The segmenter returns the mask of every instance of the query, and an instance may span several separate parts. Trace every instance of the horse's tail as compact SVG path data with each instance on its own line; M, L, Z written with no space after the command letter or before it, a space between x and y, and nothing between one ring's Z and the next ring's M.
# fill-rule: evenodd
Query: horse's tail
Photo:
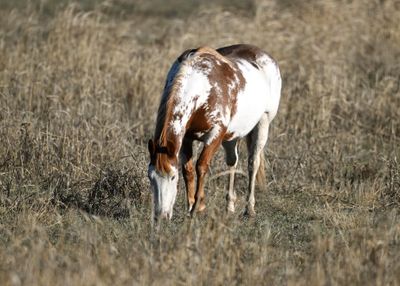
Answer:
M265 188L266 181L265 166L265 156L263 151L261 151L260 154L260 163L258 171L256 175L256 179L257 183L258 184L260 188Z

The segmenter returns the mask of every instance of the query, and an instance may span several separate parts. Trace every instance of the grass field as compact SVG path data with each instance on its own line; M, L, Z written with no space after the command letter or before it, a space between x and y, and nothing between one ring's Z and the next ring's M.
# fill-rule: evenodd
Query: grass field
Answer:
M0 285L303 285L400 285L400 2L395 0L325 1L278 0L274 1L169 1L87 0L80 2L48 0L0 0ZM256 191L256 219L243 218L247 180L247 176L237 175L236 184L239 200L236 215L226 216L224 211L228 177L220 175L226 168L222 151L214 158L206 186L207 213L192 219L186 218L184 187L182 178L172 222L163 225L160 233L153 233L151 225L151 195L147 178L147 141L153 134L156 112L168 67L184 49L206 45L217 47L241 42L255 44L269 52L279 62L283 78L283 88L280 109L273 123L266 152L268 185ZM241 144L239 169L246 172L246 150Z

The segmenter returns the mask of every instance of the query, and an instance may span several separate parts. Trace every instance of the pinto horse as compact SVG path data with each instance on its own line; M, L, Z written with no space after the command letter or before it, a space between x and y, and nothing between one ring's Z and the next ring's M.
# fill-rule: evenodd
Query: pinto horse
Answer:
M256 178L265 178L263 166L264 155L263 149L267 141L269 126L278 111L281 89L281 78L278 65L267 53L252 45L241 44L220 48L216 50L206 47L184 51L173 64L168 73L164 90L158 111L154 138L149 140L148 147L151 159L148 170L148 174L153 192L155 218L161 217L171 219L177 192L178 166L182 163L182 172L186 187L188 209L191 214L206 209L204 192L205 178L211 159L221 144L226 152L226 162L230 169L229 191L227 197L227 210L233 212L235 207L236 195L234 188L235 167L238 161L237 140L245 136L249 153L248 165L249 181L246 212L251 216L255 215L254 207L255 203L254 193ZM203 141L204 145L195 166L193 160L193 140Z

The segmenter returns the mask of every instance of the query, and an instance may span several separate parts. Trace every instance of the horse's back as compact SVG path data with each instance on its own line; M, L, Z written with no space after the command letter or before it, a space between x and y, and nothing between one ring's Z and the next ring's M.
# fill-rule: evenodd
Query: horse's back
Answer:
M191 130L200 131L193 127L194 114L202 113L200 117L208 122L200 126L211 126L220 125L226 127L231 139L245 136L254 128L264 113L268 113L270 120L274 118L278 108L280 95L281 82L279 68L273 59L265 52L254 46L241 44L222 48L216 50L206 47L188 50L178 57L168 74L166 86L166 91L175 86L175 105L172 109L172 120L171 125L173 131L177 134L181 132L185 126ZM188 120L192 123L187 125ZM169 92L165 92L166 97Z

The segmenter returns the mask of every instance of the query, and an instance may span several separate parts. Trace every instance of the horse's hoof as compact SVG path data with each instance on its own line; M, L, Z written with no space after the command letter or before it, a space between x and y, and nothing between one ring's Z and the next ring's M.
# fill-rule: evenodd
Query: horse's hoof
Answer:
M203 213L205 211L206 207L206 205L204 204L200 204L197 208L195 205L191 208L190 208L188 213L187 216L189 216L193 218L196 212L197 213Z
M201 206L200 204L197 210L197 212L202 212L206 209L206 205L205 204L201 204Z
M256 211L255 213L254 209L250 208L246 208L245 213L244 211L244 216L254 218L256 215Z
M235 211L235 207L233 202L229 202L227 206L227 212L230 213L234 213Z

